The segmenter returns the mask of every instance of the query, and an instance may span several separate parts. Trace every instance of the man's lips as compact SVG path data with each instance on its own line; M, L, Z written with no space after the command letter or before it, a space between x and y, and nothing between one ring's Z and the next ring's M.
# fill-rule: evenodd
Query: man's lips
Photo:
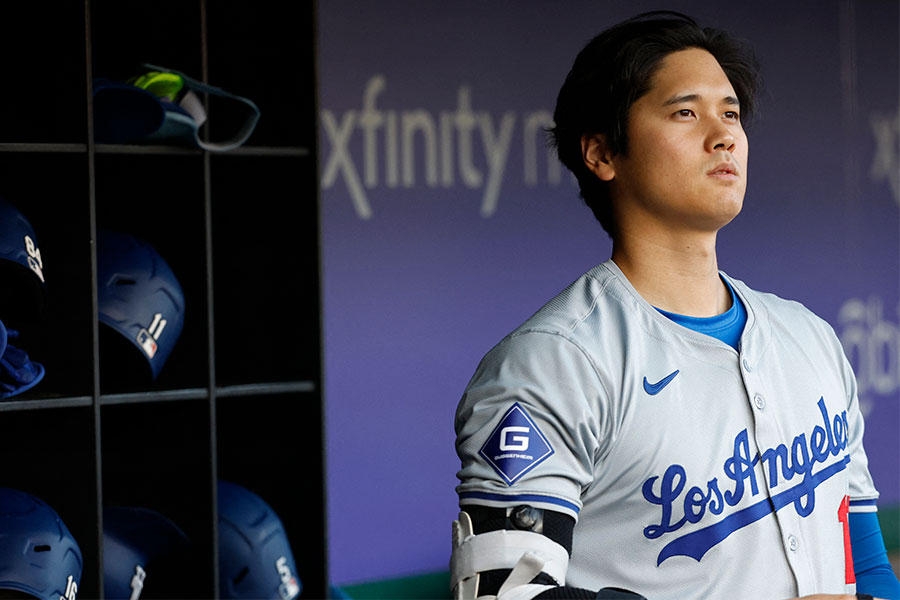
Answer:
M707 173L707 175L718 178L729 179L736 179L738 176L738 171L733 163L724 163L724 162L717 165Z

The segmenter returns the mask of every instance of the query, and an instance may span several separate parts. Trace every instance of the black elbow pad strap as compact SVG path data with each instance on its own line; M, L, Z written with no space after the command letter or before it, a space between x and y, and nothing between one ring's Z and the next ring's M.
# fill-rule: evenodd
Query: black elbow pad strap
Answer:
M477 505L466 505L465 510L471 520L474 535L478 535L496 531L525 531L541 534L565 549L566 553L571 556L575 519L568 515L549 510L538 509L527 505L522 505L515 507L492 507ZM598 592L562 585L547 573L542 572L532 579L530 583L555 586L541 592L534 598L542 600L647 600L642 595L618 588L604 588ZM480 572L479 595L496 595L511 573L513 569L495 569Z
M487 571L480 574L479 594L484 595L497 595L501 587L510 575L512 569L494 569L496 570ZM559 582L555 581L550 575L542 572L532 579L530 583L556 586L551 589L571 589L569 588L559 588ZM588 599L593 600L594 595L590 595ZM535 597L538 598L544 598L543 594ZM548 596L548 598L557 598L554 596Z
M597 593L586 589L563 586L558 586L546 590L535 596L534 600L594 600L598 598Z
M535 596L535 600L647 600L644 596L625 590L618 588L604 588L597 592L584 589L565 586L561 586L548 589Z
M467 505L465 509L472 519L475 535L497 530L524 530L542 534L563 547L571 556L573 531L575 524L575 519L568 515L548 510L540 509L525 505L509 508L492 507L477 505Z
M603 588L595 595L596 600L647 600L645 597L637 593L619 588Z

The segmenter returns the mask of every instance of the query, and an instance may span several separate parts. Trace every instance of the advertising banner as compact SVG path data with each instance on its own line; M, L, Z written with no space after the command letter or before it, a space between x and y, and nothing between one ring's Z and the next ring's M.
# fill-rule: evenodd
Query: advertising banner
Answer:
M332 582L341 584L445 570L450 556L450 524L458 512L453 422L457 401L482 356L502 337L583 272L610 257L610 240L581 201L573 178L547 150L546 137L558 90L579 49L603 28L645 10L660 9L659 3L598 1L442 2L403 0L366 3L331 0L319 4L320 146L329 556ZM755 288L803 303L833 325L856 372L867 425L865 442L882 506L900 505L900 292L900 165L898 161L898 6L895 1L747 2L727 7L696 1L669 2L664 5L753 42L766 80L757 121L750 128L749 186L742 213L719 234L719 268Z

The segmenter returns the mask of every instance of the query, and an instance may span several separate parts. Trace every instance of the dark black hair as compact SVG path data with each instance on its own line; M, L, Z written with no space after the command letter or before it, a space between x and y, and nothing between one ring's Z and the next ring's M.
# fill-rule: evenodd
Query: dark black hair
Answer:
M558 95L554 116L554 125L550 130L550 144L556 148L560 160L578 179L581 196L606 231L612 236L614 225L608 183L599 179L584 165L581 143L583 135L604 134L612 153L628 154L627 127L629 111L633 103L649 91L652 78L664 58L670 53L689 48L701 48L711 53L719 63L734 88L740 104L742 122L747 126L753 117L757 92L760 85L759 66L750 45L720 30L700 27L691 17L672 11L656 11L642 14L606 29L590 41L577 56Z

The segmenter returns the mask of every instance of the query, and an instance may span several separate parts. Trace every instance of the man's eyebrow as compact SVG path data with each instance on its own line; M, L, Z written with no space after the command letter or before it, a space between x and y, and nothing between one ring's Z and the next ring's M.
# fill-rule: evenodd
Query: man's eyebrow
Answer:
M700 95L696 94L689 94L685 95L676 95L669 98L664 104L664 106L668 106L678 104L692 102L696 101L700 99Z
M701 99L700 94L688 94L684 95L677 95L670 98L664 103L664 106L670 106L672 105L697 101ZM736 96L727 96L722 99L724 104L738 106L741 104Z

